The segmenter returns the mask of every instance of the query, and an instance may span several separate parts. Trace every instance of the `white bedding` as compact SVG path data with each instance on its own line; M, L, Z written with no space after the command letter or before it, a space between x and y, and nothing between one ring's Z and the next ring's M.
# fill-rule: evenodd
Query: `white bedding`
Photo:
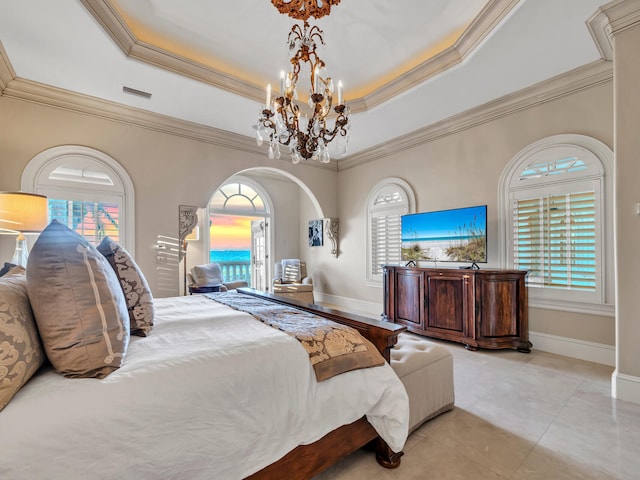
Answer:
M198 295L155 300L156 322L148 338L133 337L122 367L104 379L67 379L47 368L42 369L12 400L0 414L0 479L7 479L201 479L241 479L272 463L299 444L311 443L339 426L353 422L364 415L394 451L402 450L408 430L408 399L402 384L389 365L352 371L317 384L306 352L297 340L242 313Z

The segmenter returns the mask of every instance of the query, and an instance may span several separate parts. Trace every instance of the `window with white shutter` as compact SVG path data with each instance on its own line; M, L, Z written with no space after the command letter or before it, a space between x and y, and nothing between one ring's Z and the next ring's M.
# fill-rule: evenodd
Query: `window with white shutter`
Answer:
M120 207L119 203L97 202L82 200L64 200L48 198L49 220L55 219L84 236L89 242L97 246L106 235L116 242L119 242L120 220Z
M377 184L370 195L367 205L368 232L367 253L368 264L367 269L367 279L377 283L382 281L383 265L398 265L401 260L401 216L408 213L413 213L415 203L413 193L409 185L401 179L394 178L385 180Z
M613 300L613 279L606 266L612 263L612 239L607 232L612 220L612 151L596 140L578 135L561 135L542 140L528 147L512 160L500 181L504 188L501 199L503 213L504 249L507 267L528 271L529 298L531 306L554 307L562 306L571 311L587 311L594 304L611 305Z
M595 191L585 191L563 194L514 200L513 208L514 220L514 264L517 268L529 271L528 283L549 287L595 291L597 286L596 270L597 256L595 213Z
M133 235L134 199L133 185L127 173L114 159L103 153L87 147L70 145L51 148L34 157L24 170L23 177L23 190L46 195L48 199L49 221L56 219L82 235L96 246L106 235L121 244L134 256L135 252Z

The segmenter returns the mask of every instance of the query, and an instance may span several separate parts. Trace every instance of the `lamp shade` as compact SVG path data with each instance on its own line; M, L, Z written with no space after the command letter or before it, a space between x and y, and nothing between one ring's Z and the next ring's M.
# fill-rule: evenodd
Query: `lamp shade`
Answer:
M0 192L0 230L5 230L24 233L33 232L41 232L48 224L47 197L42 195L19 192Z

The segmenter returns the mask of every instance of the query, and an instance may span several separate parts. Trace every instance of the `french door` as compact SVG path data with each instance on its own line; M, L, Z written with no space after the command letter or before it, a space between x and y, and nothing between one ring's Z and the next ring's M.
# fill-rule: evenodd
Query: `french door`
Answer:
M251 221L251 270L252 288L263 291L268 291L269 287L267 283L267 270L269 258L267 241L268 237L267 231L268 223L266 219L260 219Z

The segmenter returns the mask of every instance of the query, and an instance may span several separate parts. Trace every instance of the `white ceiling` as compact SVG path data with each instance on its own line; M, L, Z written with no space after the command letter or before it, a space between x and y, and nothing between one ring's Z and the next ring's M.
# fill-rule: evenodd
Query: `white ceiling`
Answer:
M252 137L266 82L277 86L279 71L288 69L287 35L294 21L279 13L267 0L22 0L0 0L0 39L17 77ZM326 46L321 56L327 65L327 74L345 83L345 98L353 112L349 155L598 60L601 56L585 24L604 0L342 0L327 17L312 22L324 30ZM123 85L153 94L150 100L123 93Z

